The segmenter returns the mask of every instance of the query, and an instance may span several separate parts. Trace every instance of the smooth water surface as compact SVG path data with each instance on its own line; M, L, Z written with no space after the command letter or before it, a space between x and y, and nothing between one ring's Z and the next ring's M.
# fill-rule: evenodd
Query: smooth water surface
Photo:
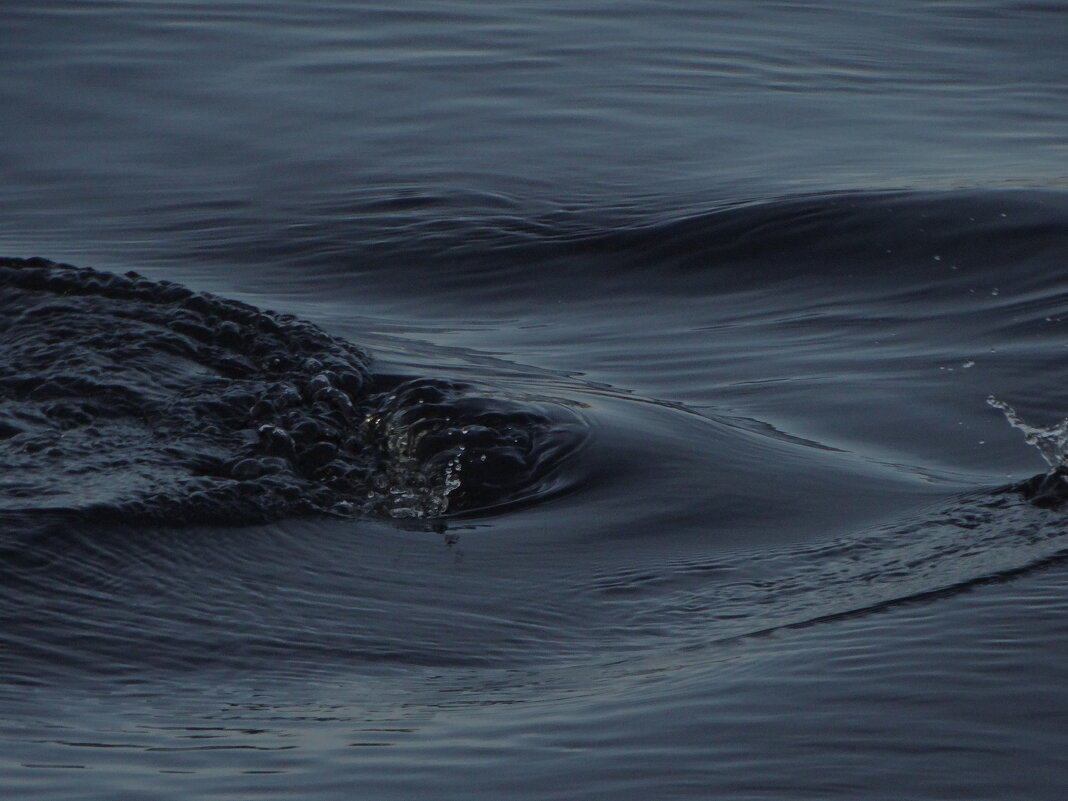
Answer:
M1068 4L994 1L861 3L641 2L167 3L7 3L0 42L0 257L40 257L142 278L116 279L5 260L0 292L0 790L24 799L473 798L1060 799L1065 782L1065 483L1056 469L1068 364ZM1018 414L1016 431L990 397Z

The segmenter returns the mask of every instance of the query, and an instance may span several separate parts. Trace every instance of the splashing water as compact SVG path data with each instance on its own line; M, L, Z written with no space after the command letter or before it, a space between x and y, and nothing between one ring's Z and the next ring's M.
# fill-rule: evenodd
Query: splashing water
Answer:
M1037 448L1044 459L1050 467L1050 472L1068 468L1068 418L1051 427L1042 427L1030 425L1021 418L1011 406L993 396L988 396L987 404L1002 411L1010 425L1023 433L1027 442Z
M557 469L586 442L587 425L572 408L556 399L509 393L502 387L432 377L377 374L367 352L298 319L130 273L121 276L37 259L0 259L0 515L84 515L175 524L198 521L253 522L300 514L366 514L398 519L479 513L540 499L566 486L572 473Z

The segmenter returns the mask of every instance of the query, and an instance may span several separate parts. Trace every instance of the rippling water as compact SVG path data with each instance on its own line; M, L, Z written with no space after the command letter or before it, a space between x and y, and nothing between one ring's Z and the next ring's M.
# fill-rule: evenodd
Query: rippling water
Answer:
M994 798L1060 799L1066 778L1064 445L1068 227L1068 4L981 0L929 3L470 3L113 2L5 5L0 216L0 788L15 798Z

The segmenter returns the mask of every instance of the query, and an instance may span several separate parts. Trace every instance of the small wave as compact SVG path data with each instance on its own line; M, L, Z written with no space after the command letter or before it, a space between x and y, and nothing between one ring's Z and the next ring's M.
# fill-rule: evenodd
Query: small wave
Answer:
M398 212L357 203L316 209L316 218L302 218L300 209L286 210L301 222L288 229L284 244L271 234L240 239L228 257L238 262L252 256L304 267L314 274L328 264L336 270L358 272L364 285L388 292L397 289L391 265L403 260L408 274L438 292L456 288L504 303L522 287L521 295L558 292L560 284L598 280L599 293L638 289L643 295L723 288L775 280L884 277L897 286L905 277L924 286L966 279L992 270L990 252L1003 254L997 269L1004 280L1004 261L1011 257L1018 283L1049 281L1048 254L1062 252L1068 232L1065 192L1045 190L979 189L946 191L841 191L679 207L677 199L649 200L646 206L614 209L596 206L550 211L503 210L488 201L475 210L453 208L442 199ZM274 232L279 226L273 221L261 228Z
M116 275L39 260L1 259L0 264L0 344L0 465L0 515L69 513L171 523L256 521L309 512L427 518L484 510L541 497L561 487L556 467L584 441L585 427L576 413L550 402L528 402L488 388L430 378L375 376L368 353L303 321L132 273Z

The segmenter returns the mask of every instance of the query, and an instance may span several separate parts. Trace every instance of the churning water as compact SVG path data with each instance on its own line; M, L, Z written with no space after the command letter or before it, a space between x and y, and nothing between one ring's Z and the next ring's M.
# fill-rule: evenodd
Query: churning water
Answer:
M15 2L6 4L0 44L0 170L0 789L11 799L432 798L1061 799L1068 777L1067 425L1068 367L1068 4L978 0L928 3L534 2Z

